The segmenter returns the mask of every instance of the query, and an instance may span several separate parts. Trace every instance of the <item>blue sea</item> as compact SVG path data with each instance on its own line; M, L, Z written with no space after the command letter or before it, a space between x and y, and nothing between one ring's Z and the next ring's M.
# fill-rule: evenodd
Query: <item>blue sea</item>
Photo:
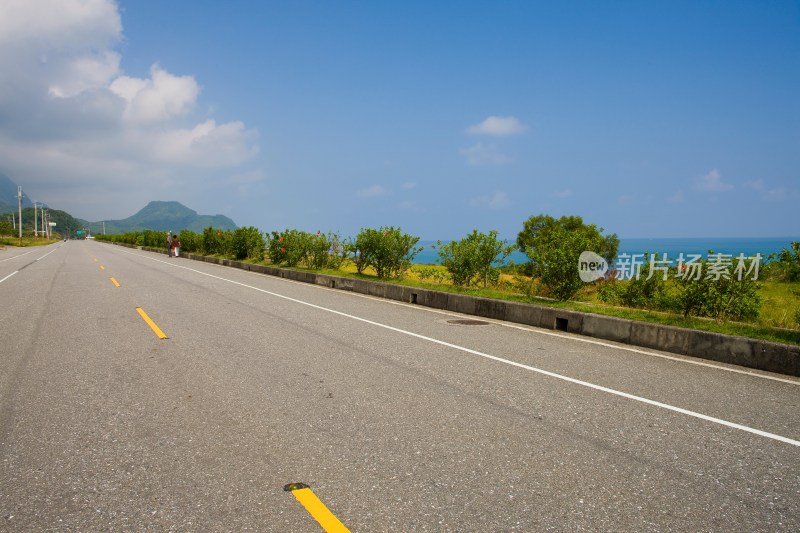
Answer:
M786 248L790 248L791 241L800 241L800 237L743 238L656 238L652 239L636 238L626 239L621 237L618 254L643 254L647 252L660 255L666 253L669 258L676 258L682 253L687 257L691 254L699 254L705 257L710 252L728 254L737 257L742 254L749 258L759 252L765 262L771 253L777 253ZM418 245L424 248L414 259L414 264L437 264L439 259L436 241L420 241ZM527 255L515 249L509 259L518 264L524 263L528 261Z

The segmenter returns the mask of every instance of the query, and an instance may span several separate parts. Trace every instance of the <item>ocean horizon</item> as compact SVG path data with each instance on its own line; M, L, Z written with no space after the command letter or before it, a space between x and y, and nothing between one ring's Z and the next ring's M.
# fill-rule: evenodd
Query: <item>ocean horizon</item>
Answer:
M750 257L760 253L763 261L767 260L770 254L779 253L782 249L790 247L792 241L800 242L800 236L790 237L741 238L724 237L716 238L620 238L618 254L643 254L647 252L660 255L666 253L669 258L675 258L682 253L686 256L690 254L699 254L705 257L710 252L728 254L736 257L740 254ZM435 240L422 240L417 244L424 248L414 259L413 264L438 264L439 255ZM518 264L528 262L528 256L516 249L508 259ZM508 241L511 245L515 241ZM441 241L445 243L450 241Z

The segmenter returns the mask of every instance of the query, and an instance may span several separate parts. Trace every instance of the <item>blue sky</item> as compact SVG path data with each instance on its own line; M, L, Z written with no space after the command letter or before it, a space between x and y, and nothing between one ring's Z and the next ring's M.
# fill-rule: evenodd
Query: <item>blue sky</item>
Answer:
M0 169L20 184L31 198L92 221L129 217L151 200L177 200L203 214L223 214L266 231L290 228L355 235L360 228L392 225L425 239L459 239L475 228L513 239L529 216L574 214L623 237L755 237L800 235L800 5L797 1L522 2L302 2L94 0L3 0L0 9Z

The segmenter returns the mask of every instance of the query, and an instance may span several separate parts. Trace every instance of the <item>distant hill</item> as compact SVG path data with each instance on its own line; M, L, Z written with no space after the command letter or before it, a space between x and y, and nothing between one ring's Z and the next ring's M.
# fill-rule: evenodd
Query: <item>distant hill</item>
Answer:
M0 213L5 213L18 210L18 204L17 195L18 191L18 185L12 181L9 177L1 173L0 174ZM33 207L33 203L31 201L23 191L22 208Z
M104 222L91 222L74 218L68 213L47 207L51 221L56 222L56 231L65 235L74 235L75 230L87 228L94 234L105 232L111 234L146 230L169 231L178 232L185 229L198 233L209 227L225 230L234 230L238 227L233 220L223 215L201 215L176 201L152 201L133 216L120 220L108 220ZM16 212L18 208L17 197L18 185L4 174L0 173L0 213ZM33 204L23 191L22 207L24 228L28 231L28 225L33 230Z
M132 216L122 220L105 220L105 233L122 233L146 230L169 231L178 232L185 229L201 234L204 228L211 227L224 230L236 230L237 226L234 221L223 215L201 215L176 201L152 201L142 209ZM103 222L86 223L92 233L103 233Z

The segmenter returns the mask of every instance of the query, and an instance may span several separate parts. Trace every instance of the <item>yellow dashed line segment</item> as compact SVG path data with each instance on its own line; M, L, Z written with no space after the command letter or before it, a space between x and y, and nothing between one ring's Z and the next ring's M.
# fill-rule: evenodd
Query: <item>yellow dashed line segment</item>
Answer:
M168 338L163 332L150 318L141 307L136 307L136 309L139 314L151 328L159 338L164 339Z
M343 525L338 519L305 484L300 483L287 485L284 490L292 492L295 497L327 533L350 533L350 530Z

